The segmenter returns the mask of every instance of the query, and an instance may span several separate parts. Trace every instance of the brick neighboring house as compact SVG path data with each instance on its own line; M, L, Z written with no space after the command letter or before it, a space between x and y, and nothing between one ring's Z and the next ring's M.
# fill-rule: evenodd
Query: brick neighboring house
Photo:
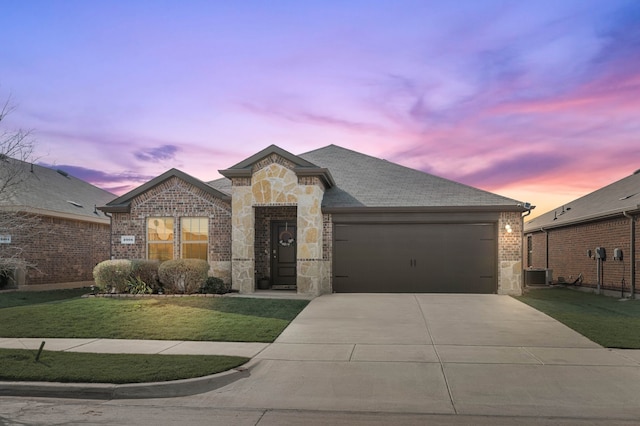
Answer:
M550 269L553 282L575 283L585 287L597 289L599 284L603 291L612 291L618 295L637 295L638 265L637 254L640 247L636 237L636 223L640 214L640 170L633 174L526 222L524 229L526 240L524 248L524 258L529 269ZM622 255L622 260L614 259L616 248ZM604 249L604 258L598 259L600 251L595 249L599 247Z
M0 167L13 168L20 174L20 183L17 190L3 193L0 199L0 213L9 211L27 213L34 222L24 230L10 229L0 229L0 234L3 238L0 243L0 261L9 257L19 247L22 251L20 259L35 268L18 268L13 270L12 276L5 285L29 289L80 287L93 282L92 272L95 265L109 257L110 220L107 215L95 208L115 198L116 196L64 172L4 157L0 162ZM3 180L0 176L0 186Z
M211 266L212 274L232 283L233 288L244 293L254 293L261 278L266 278L273 289L296 289L300 294L316 295L333 292L451 292L520 294L522 289L522 204L517 201L333 145L296 156L274 145L219 173L226 177L205 183L175 168L99 208L112 215L112 253L114 258L145 258L164 259L191 257L207 259Z

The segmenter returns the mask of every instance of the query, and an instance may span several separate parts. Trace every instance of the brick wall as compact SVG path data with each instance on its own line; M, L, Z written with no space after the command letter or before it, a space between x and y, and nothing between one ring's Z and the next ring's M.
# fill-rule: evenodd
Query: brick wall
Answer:
M333 225L332 218L331 214L323 214L323 260L328 261L332 261L333 245Z
M526 234L525 239L523 258L525 267L538 268L546 268L546 250L547 238L545 233L541 232L530 234ZM531 245L532 249L529 253L528 239L531 238Z
M597 262L594 257L595 247L604 247L606 251L606 259L602 264L602 288L606 290L615 290L620 291L623 277L625 281L625 291L629 291L631 279L630 274L630 220L624 217L548 230L548 254L549 262L548 267L553 270L554 282L561 278L568 282L572 282L582 273L582 287L596 287L598 282L597 269ZM546 259L546 241L547 237L544 232L526 234L532 238L531 266L535 268L544 268ZM623 261L613 261L613 252L616 247L623 250ZM636 257L640 247L636 240ZM636 286L640 277L636 269ZM587 249L593 251L590 258L587 254Z
M27 270L25 285L31 285L52 284L89 281L93 280L93 269L96 264L109 258L109 224L103 224L46 216L37 216L37 222L29 237L13 236L13 243L24 247L23 257L29 264L35 264L36 268Z
M296 168L296 164L284 158L277 154L273 153L252 165L252 174L264 168L271 164L278 164L288 169L292 170Z
M523 221L520 212L501 212L500 214L498 226L499 226L499 261L512 261L517 262L521 261L522 235L522 227ZM508 232L505 228L506 224L511 227L512 232Z
M229 203L218 199L206 192L176 177L173 177L132 200L130 213L112 213L112 258L117 259L143 259L147 257L146 236L146 225L148 217L174 217L174 258L180 258L180 217L209 217L209 261L231 261L231 207ZM135 236L135 244L120 244L122 234Z

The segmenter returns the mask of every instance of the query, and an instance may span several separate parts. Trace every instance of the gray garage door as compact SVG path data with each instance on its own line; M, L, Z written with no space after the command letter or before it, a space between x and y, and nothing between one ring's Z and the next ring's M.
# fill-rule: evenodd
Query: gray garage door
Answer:
M497 288L496 263L497 250L495 223L473 224L336 224L334 230L334 292L402 292L495 293Z

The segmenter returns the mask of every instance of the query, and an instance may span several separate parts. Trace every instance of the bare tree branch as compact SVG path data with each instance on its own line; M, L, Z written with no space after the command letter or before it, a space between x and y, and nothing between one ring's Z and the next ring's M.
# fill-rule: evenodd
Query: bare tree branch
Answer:
M8 98L0 109L0 236L4 238L0 242L0 275L7 276L16 268L34 268L38 266L29 262L25 259L25 252L29 242L37 241L38 234L42 232L40 225L40 218L21 209L16 197L25 181L29 176L29 164L32 160L34 149L34 143L31 137L31 131L5 129L6 117L15 109Z

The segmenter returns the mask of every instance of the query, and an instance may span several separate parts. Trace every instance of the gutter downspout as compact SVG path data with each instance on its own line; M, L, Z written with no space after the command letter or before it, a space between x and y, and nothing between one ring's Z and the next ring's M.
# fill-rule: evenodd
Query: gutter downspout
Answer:
M522 218L529 216L532 212L532 210L536 207L530 205L527 210L522 216Z
M539 230L545 234L545 268L549 270L549 238L548 231L543 228L539 228L541 229Z
M109 259L113 259L113 219L111 214L107 212L103 212L110 220L110 238L109 255Z
M630 256L629 254L630 262L630 280L631 290L630 298L635 300L635 291L636 287L635 278L635 262L636 264L635 255L635 221L635 217L629 214L625 211L623 211L623 215L629 219L630 219Z

